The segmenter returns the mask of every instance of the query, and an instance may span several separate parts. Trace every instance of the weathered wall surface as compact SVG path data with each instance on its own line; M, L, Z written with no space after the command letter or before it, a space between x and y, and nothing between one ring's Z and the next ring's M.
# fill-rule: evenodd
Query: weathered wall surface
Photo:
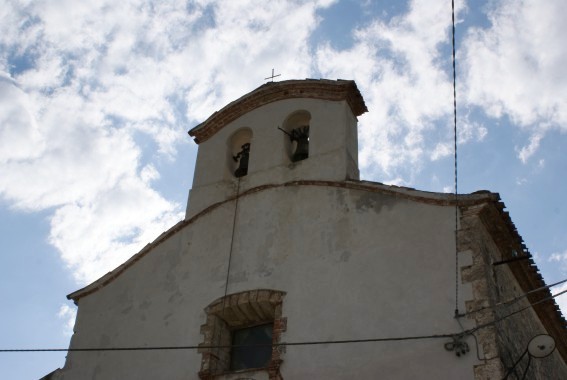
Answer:
M81 299L71 347L174 346L196 345L203 341L200 329L207 319L203 308L224 294L228 260L232 255L228 294L253 289L275 289L286 293L282 306L282 316L288 319L282 342L295 342L416 336L459 332L461 328L453 317L455 276L454 208L416 202L389 194L329 186L290 186L263 189L227 203L203 215L156 247L106 286ZM444 349L445 338L408 341L289 347L282 355L281 375L287 379L331 378L336 379L369 378L408 379L474 379L473 365L478 364L474 351L460 358ZM70 352L61 376L65 379L195 379L200 369L201 355L195 350L172 351L100 352L93 353ZM467 286L461 286L460 300L471 299L472 294ZM464 329L472 327L472 321L463 320Z
M488 360L475 369L476 379L496 379L503 378L524 353L530 340L535 336L541 334L548 334L530 304L528 297L519 297L535 288L520 283L511 271L513 266L526 265L526 262L519 261L496 265L494 264L518 255L523 255L523 248L512 237L501 219L495 217L496 211L493 206L481 205L464 210L461 222L461 229L459 233L459 250L472 253L473 265L464 269L463 280L472 284L474 299L467 303L467 309L470 313L469 317L481 325L497 320L501 321L479 330L476 334L480 343L484 348L484 357ZM553 354L545 358L532 358L526 375L528 379L567 379L567 368L557 349ZM510 374L511 378L522 378L528 364L527 354ZM507 316L519 310L524 310L509 317ZM519 298L516 302L507 302Z
M358 179L357 122L346 101L332 101L313 99L287 99L260 107L238 118L216 133L214 137L200 144L193 182L187 209L187 219L212 204L229 198L234 193L234 163L231 157L238 152L238 147L231 147L231 137L240 130L248 130L251 134L251 142L249 168L246 180L241 183L241 191L265 184L282 183L294 180L333 180ZM311 116L309 138L309 159L296 163L290 162L289 137L277 128L283 126L287 118L295 112L307 110Z

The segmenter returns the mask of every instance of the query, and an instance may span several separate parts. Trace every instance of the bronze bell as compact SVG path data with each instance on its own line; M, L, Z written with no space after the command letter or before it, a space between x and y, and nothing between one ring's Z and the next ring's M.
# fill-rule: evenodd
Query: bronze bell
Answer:
M295 151L292 156L292 161L297 162L308 158L309 154L309 126L304 126L292 130L291 134L290 139L297 142Z
M234 173L235 177L239 178L247 175L249 159L250 143L247 143L241 146L242 150L235 156L232 157L235 162L239 162L239 166Z

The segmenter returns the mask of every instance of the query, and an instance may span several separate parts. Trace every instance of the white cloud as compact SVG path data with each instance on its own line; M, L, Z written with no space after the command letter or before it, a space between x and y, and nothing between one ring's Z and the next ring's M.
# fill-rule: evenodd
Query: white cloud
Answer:
M523 177L521 178L516 178L516 183L519 187L520 186L524 185L529 182L527 178Z
M141 171L140 176L142 180L142 181L146 183L160 178L160 174L152 164L149 164L144 167Z
M488 133L488 129L481 123L477 121L470 121L470 115L466 114L461 116L458 120L457 140L458 144L464 144L471 141L475 141L479 142L484 140L484 139Z
M15 85L14 81L8 74L0 72L0 165L6 164L10 160L16 160L39 157L45 146L45 142L42 137L36 120L30 109L29 99L25 93Z
M50 242L61 251L62 257L78 279L85 282L93 280L93 274L100 275L124 262L130 256L183 217L177 207L164 199L156 192L148 187L139 177L124 178L112 188L98 193L96 198L85 204L67 204L57 209L51 223Z
M430 157L432 161L435 161L439 159L450 155L453 154L454 149L452 144L445 142L438 142L432 152Z
M563 274L567 274L567 249L562 252L557 252L553 253L548 257L548 261L556 263L555 265L560 267ZM555 298L556 303L558 304L564 316L567 316L567 292ZM552 294L556 294L567 290L567 283L563 283L551 289Z
M397 178L392 178L388 180L383 182L384 184L392 186L407 186L407 183L403 178L399 177L395 177Z
M508 116L514 123L530 131L532 135L528 146L521 149L518 156L525 163L535 152L544 133L552 127L567 132L567 65L567 46L563 37L567 32L567 24L562 20L567 11L567 3L563 1L552 1L538 2L506 0L490 3L495 7L487 13L492 26L486 29L475 28L469 30L468 35L463 43L462 58L466 84L466 95L468 103L482 107L489 116L496 117Z
M561 271L564 275L567 274L567 250L561 252L556 252L549 256L548 261L557 263L557 264L561 269ZM567 292L555 298L556 303L558 304L564 316L567 316ZM567 282L551 288L552 294L557 294L563 291L567 291Z
M561 253L557 252L554 253L549 256L549 261L554 262L565 263L563 264L567 265L567 250L565 250L565 251Z
M66 304L62 304L58 312L57 316L64 321L64 328L63 333L65 336L69 336L73 335L73 331L76 319L77 309Z
M543 134L540 132L536 132L530 136L529 143L528 145L516 150L518 153L518 158L525 164L527 163L529 158L535 154L539 147L541 139L543 138Z
M557 303L561 310L563 315L567 317L567 293L565 293L555 298L555 302ZM557 294L564 291L567 291L567 282L552 288L551 290L552 294Z
M567 249L562 252L557 252L553 253L547 258L548 262L553 262L555 267L559 267L563 275L567 274ZM560 308L564 316L567 316L567 292L555 298L556 302ZM567 291L567 283L562 283L562 284L555 286L550 289L552 294L557 294L563 291Z
M354 45L346 50L336 50L330 45L322 46L317 52L317 64L324 77L354 78L364 94L370 113L361 117L359 131L361 142L360 161L363 171L374 171L377 166L386 178L406 177L420 168L424 156L434 160L448 155L452 132L451 118L452 110L452 81L447 72L449 56L442 56L441 50L449 46L450 20L446 13L446 4L419 0L411 1L408 13L394 18L387 22L376 20L368 26L356 31ZM435 123L444 120L441 124L445 130L435 131ZM463 9L463 2L456 2L457 13ZM428 151L427 146L437 146L433 151ZM428 136L434 131L437 137ZM430 143L428 139L439 139Z
M185 131L228 102L263 83L274 66L284 79L308 76L312 63L308 42L311 33L317 26L317 10L333 3L327 0L305 2L289 1L276 2L238 1L225 2L201 0L188 3L127 0L118 2L108 0L79 2L68 0L54 2L41 0L25 4L12 2L0 9L0 172L0 196L15 207L29 211L52 210L50 239L79 282L88 282L110 270L182 217L181 206L168 201L156 189L159 184L158 159L175 157L178 140L188 138ZM141 141L155 142L157 152L147 153Z

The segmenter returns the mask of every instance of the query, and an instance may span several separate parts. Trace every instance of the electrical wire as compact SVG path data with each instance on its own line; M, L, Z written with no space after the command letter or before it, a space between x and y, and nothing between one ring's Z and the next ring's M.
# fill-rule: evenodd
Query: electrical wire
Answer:
M516 367L528 352L527 348L522 354L516 361L510 369L509 367L509 369L505 375L502 380L506 380L515 370Z
M482 358L480 356L480 352L478 340L475 334L474 333L466 334L465 329L462 324L460 320L458 318L456 319L462 331L465 335L471 335L473 338L475 342L476 350L476 356L479 361L486 361L487 359L486 357Z
M230 273L232 257L234 241L235 232L237 215L238 210L240 183L240 177L237 181L237 186L235 199L235 203L233 219L230 244L228 261L224 293L224 299L226 299L228 289ZM223 310L225 305L223 301Z
M309 341L301 342L285 342L273 344L257 345L219 345L201 346L197 345L181 346L160 346L138 347L95 348L48 348L42 349L38 348L34 349L0 349L0 353L15 352L78 352L101 351L137 351L160 350L184 350L222 348L241 347L262 346L281 347L317 345L348 344L380 342L403 341L429 339L452 338L456 336L472 335L477 331L483 328L490 326L541 303L551 300L563 294L567 293L567 289L558 293L531 304L530 305L492 321L460 333L450 334L440 334L416 336L385 338L353 339L345 340Z
M528 362L523 374L522 379L522 380L526 379L527 374L530 367L531 362L532 358L531 354L530 356L529 354L528 361Z
M514 303L526 297L531 294L544 290L548 289L554 286L567 282L567 279L565 279L560 281L553 284L548 285L534 289L512 299L498 303L493 306L486 306L466 312L465 315L469 315L475 313L488 309L492 309L500 306L509 305Z
M500 318L498 318L490 322L485 323L478 326L472 329L470 329L465 333L473 333L483 328L490 326L519 313L531 308L536 305L553 299L563 294L567 293L567 289L560 292L545 298L533 303L527 306L510 313Z
M232 256L233 250L237 216L240 191L240 177L238 177L237 182L237 187L236 191L234 212L233 219L232 227L230 244L225 284L224 293L221 312L221 317L224 319L229 282L230 273L232 260ZM223 329L220 330L218 341L219 343L222 342ZM213 335L214 337L214 330Z
M455 334L432 334L434 335L411 336L403 337L381 338L358 339L338 340L315 341L293 342L285 342L270 344L233 345L214 345L206 346L200 345L178 346L160 346L138 347L95 348L57 348L35 349L0 349L0 353L5 352L76 352L111 351L139 351L162 350L185 350L206 349L223 348L246 347L260 347L264 346L277 347L304 346L342 344L366 343L381 342L403 341L448 338L455 336Z
M455 210L455 227L454 231L455 243L455 308L454 315L456 319L461 316L459 312L459 268L458 245L458 177L457 154L457 116L456 93L456 69L455 46L455 19L454 0L452 0L452 59L453 81L453 101L454 147L454 188Z
M485 363L487 359L486 356L483 354L485 357L481 358L480 355L480 351L479 346L478 339L474 333L467 334L471 336L472 336L475 342L476 350L476 356L479 361L485 361Z

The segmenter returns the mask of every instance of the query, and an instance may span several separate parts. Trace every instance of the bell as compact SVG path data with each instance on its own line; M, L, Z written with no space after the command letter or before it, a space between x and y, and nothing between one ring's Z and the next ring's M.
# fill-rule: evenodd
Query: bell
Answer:
M308 158L309 150L309 141L308 137L304 137L297 140L297 146L295 151L293 155L292 156L292 161L295 162L303 160L307 158Z
M241 146L242 150L235 156L232 157L235 162L239 162L239 166L234 173L235 177L239 178L247 175L249 159L250 145L251 144L247 143Z
M308 158L309 154L309 126L305 126L292 130L291 136L291 140L297 142L295 151L292 156L292 161L297 162Z

